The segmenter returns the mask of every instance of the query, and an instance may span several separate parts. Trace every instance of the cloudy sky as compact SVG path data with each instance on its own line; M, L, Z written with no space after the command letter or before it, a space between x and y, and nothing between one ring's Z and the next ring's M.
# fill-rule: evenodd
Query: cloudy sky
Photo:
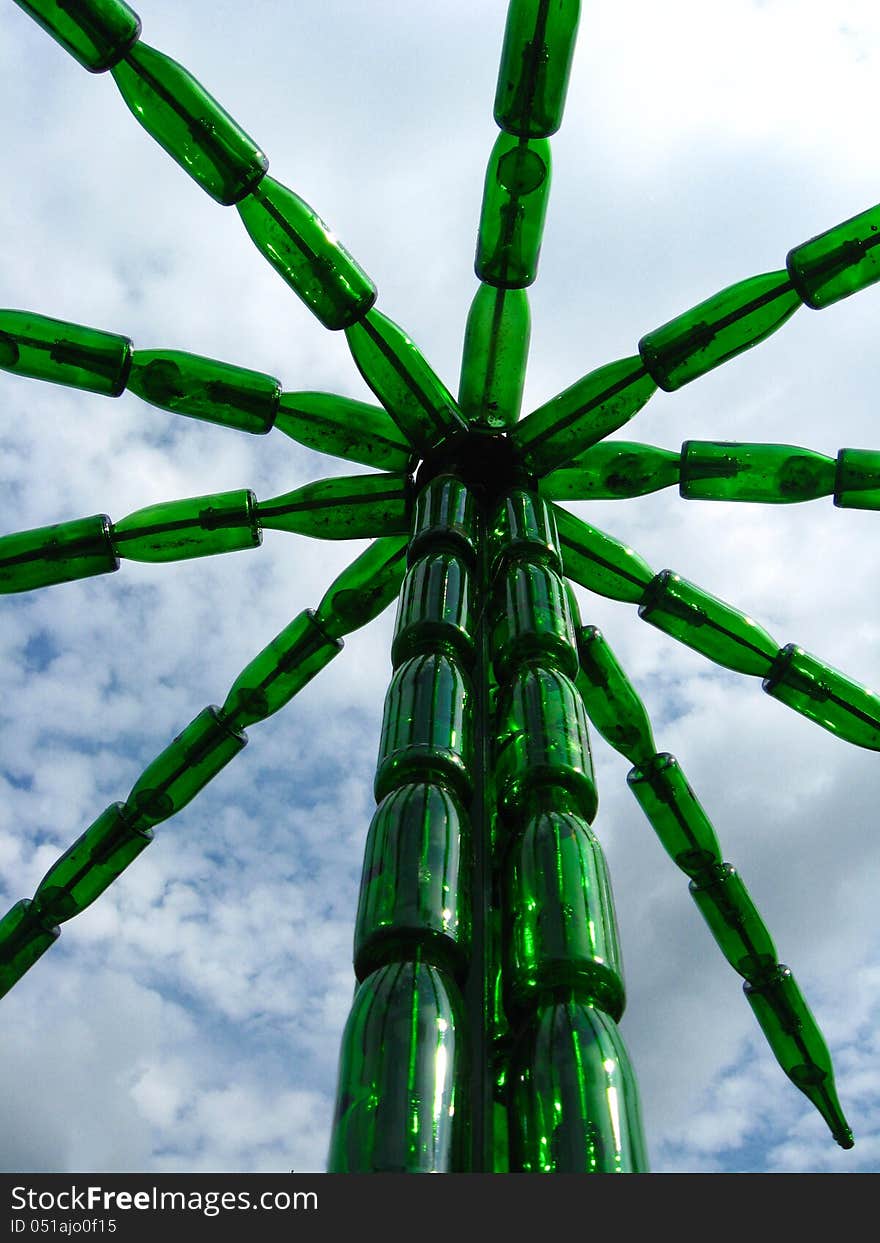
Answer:
M394 610L389 610L281 714L251 729L249 747L177 818L157 828L155 843L2 1002L0 1169L312 1172L324 1168L340 1036L351 999L350 946ZM630 998L622 1029L640 1079L651 1162L657 1171L868 1171L880 1162L880 930L876 909L878 756L848 745L640 621L632 607L581 594L584 620L600 625L647 703L659 749L675 752L825 1032L857 1147L845 1154L772 1058L733 974L626 786L627 762L596 740L600 835L613 873ZM868 0L590 1L585 6L563 131L553 138L554 185L536 286L526 411L599 365L633 354L639 336L733 281L783 267L788 248L877 202L876 127L880 15ZM457 378L485 162L496 134L491 111L505 9L504 0L323 0L319 3L141 0L144 40L184 63L265 148L273 175L316 207L379 285L379 308L406 327L453 389ZM233 208L218 208L135 124L109 75L88 75L11 2L0 8L0 303L124 333L139 347L185 349L276 374L288 390L325 390L369 400L341 335L324 331L255 251ZM0 898L3 910L32 891L50 864L205 704L221 702L238 672L361 548L268 532L260 550L164 566L124 563L119 573L4 600L0 631ZM276 431L262 439L165 414L127 394L114 401L3 374L0 378L0 530L11 531L106 511L114 520L152 502L248 486L263 498L353 467L308 451ZM827 499L785 508L683 501L673 489L639 500L576 506L579 513L634 545L657 571L668 566L864 683L880 687L878 514L838 510ZM878 289L819 313L803 309L770 341L674 395L658 394L620 436L676 449L687 438L793 443L824 452L880 446L876 404Z

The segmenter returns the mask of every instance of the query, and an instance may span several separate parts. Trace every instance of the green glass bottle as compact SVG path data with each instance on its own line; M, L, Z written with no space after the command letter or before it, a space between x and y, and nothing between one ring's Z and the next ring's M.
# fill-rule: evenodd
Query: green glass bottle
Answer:
M749 617L707 593L671 571L665 570L657 574L646 589L639 611L639 617L669 634L680 642L700 652L716 663L740 673L761 677L767 676L779 650L778 644L764 629Z
M496 779L501 807L509 815L529 815L532 799L547 786L559 787L572 795L574 808L591 824L597 809L597 798L585 711L574 683L561 671L524 664L501 692L496 729Z
M468 568L460 558L451 553L441 551L426 555L411 566L404 581L400 597L392 649L392 661L395 667L422 651L446 651L468 669L473 662L475 621L473 613L473 586Z
M722 863L719 844L713 827L674 756L662 752L645 764L633 768L627 775L627 781L665 850L681 870L698 882L713 874Z
M161 503L136 511L112 526L113 545L119 557L145 562L174 561L257 547L262 539L255 495L250 490L243 489L230 492Z
M740 877L731 865L725 863L707 873L705 879L690 882L689 890L723 954L732 967L750 983L759 983L775 972L778 963L775 945Z
M444 473L430 480L417 494L414 507L409 557L411 563L428 551L448 550L460 556L469 564L475 563L479 546L479 522L476 502L472 493L462 481L455 476Z
M412 959L418 950L424 961L458 974L466 964L470 939L469 850L469 828L467 816L459 800L444 786L423 783L398 787L381 802L371 823L366 844L354 941L354 969L360 981L387 962Z
M298 442L318 451L367 465L379 470L404 471L412 458L412 449L390 416L381 408L347 398L324 393L292 392L282 393L275 423L277 429Z
M536 278L551 180L550 146L546 139L527 140L501 133L494 144L487 167L476 249L475 272L480 280L491 285L506 288L521 288L532 284Z
M25 591L58 583L80 579L117 570L121 564L112 546L110 518L106 515L95 516L0 537L0 594Z
M165 54L138 41L110 71L125 102L135 117L151 136L214 200L223 205L236 203L250 193L265 174L268 167L267 157L224 109L184 67Z
M590 1174L647 1172L647 1166L636 1080L623 1042L614 1022L599 1009L574 999L541 1006L514 1051L510 1074L509 1129L512 1172Z
M649 373L663 390L673 391L765 339L785 323L802 304L785 271L775 271L738 282L643 337L639 343L639 352Z
M469 678L460 667L443 652L422 654L404 662L395 672L386 695L374 791L377 802L399 785L422 781L447 783L466 802L472 793L474 747L473 728L473 691Z
M586 588L606 597L632 603L640 602L646 588L653 578L653 571L638 553L613 537L589 525L563 509L553 506L561 544L565 575Z
M0 368L25 376L118 397L125 389L132 355L132 342L126 337L25 311L0 309Z
M793 284L804 303L814 309L821 309L871 285L880 279L880 206L875 206L792 249L787 256L786 264Z
M466 323L458 401L461 410L469 420L494 428L510 427L516 423L520 413L530 337L530 312L527 293L524 288L508 289L481 283L471 304Z
M880 694L857 683L792 643L779 650L777 658L763 683L763 689L769 694L850 743L874 750L880 750Z
M221 710L222 721L230 729L237 732L268 717L281 709L322 669L342 650L343 640L326 634L312 610L304 610L246 666L232 685Z
M46 926L39 908L29 899L23 899L15 904L0 921L0 997L4 996L60 935L60 931L56 926Z
M494 109L495 120L501 129L513 134L533 137L550 135L556 132L561 124L580 12L580 0L511 0L508 10Z
M512 845L505 872L505 908L510 919L506 944L507 972L514 1007L531 1009L539 998L561 988L573 990L581 1000L598 1007L618 1021L623 1013L625 998L617 927L607 867L602 850L585 819L573 813L553 808L552 804L529 819L521 837Z
M136 828L144 830L173 816L195 797L247 743L247 734L225 722L218 707L212 705L205 708L145 769L132 788L126 800L123 813Z
M467 1121L467 1082L466 1041L463 1031L463 1003L453 979L425 962L411 961L384 965L359 986L342 1039L336 1104L328 1163L329 1173L434 1173L463 1171Z
M771 978L760 984L744 984L744 991L775 1056L785 1073L808 1098L821 1114L839 1145L846 1149L853 1147L852 1133L842 1112L837 1095L831 1059L823 1037L789 968L780 964Z
M398 594L406 569L407 541L405 537L386 537L376 540L337 577L325 593L315 613L315 621L328 637L340 638L365 625L383 612Z
M844 447L838 454L834 496L834 504L840 507L873 510L880 510L880 452L873 450L862 450Z
M644 495L680 482L680 454L650 445L620 441L605 441L580 454L568 468L555 470L540 480L539 487L542 495L549 499L562 500L613 499Z
M258 503L256 507L259 522L263 527L297 533L325 539L350 539L403 534L409 530L409 484L406 476L388 473L337 477L316 481L277 497Z
M647 764L656 752L652 729L644 704L619 664L614 654L598 628L591 626L577 629L577 642L581 673L576 682L590 720L605 740L635 765Z
M389 413L414 449L424 453L439 444L451 431L463 429L465 425L453 399L411 339L398 325L373 308L346 331L346 337L354 360L365 381Z
M108 807L47 872L36 891L33 902L49 925L63 922L82 912L96 899L153 840L152 829L136 829L124 816L122 803L117 802Z
M268 375L196 355L172 350L136 350L133 355L127 388L149 403L175 413L256 434L266 434L272 429L282 390L280 381Z
M493 574L497 573L502 560L525 559L537 564L546 564L558 572L562 567L555 511L535 493L525 489L517 489L507 494L497 505L490 518L488 535L490 559Z
M544 565L518 560L507 565L497 586L491 612L491 645L494 670L500 683L508 679L519 664L530 660L559 668L571 678L577 675L578 663L573 622L569 610L568 597L563 580L555 571Z
M657 390L657 385L647 373L640 357L634 356L607 365L593 371L531 413L512 430L511 437L522 453L528 467L534 474L542 476L557 468L569 466L582 454L625 424L640 410Z
M835 461L821 454L791 445L696 441L690 440L682 445L680 493L684 498L771 503L790 503L806 501L833 494L835 484Z
M371 279L338 241L332 231L310 206L285 186L267 175L250 194L237 203L237 209L251 239L267 260L326 328L333 330L344 329L360 320L376 300L377 290Z
M139 37L141 30L141 18L122 0L14 0L17 4L86 69L93 73L101 72L113 66Z

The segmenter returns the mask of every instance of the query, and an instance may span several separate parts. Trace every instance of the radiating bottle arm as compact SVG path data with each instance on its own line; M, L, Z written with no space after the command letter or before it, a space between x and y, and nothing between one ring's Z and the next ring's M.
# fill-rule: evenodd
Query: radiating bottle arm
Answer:
M304 610L239 674L221 708L207 707L144 771L123 803L112 803L49 870L32 899L20 900L0 922L0 996L7 992L60 935L57 925L76 916L92 903L152 841L154 826L179 812L247 743L245 727L266 719L287 704L343 648L342 637L376 617L396 597L405 567L406 539L378 539L335 579L315 612Z
M715 830L674 756L657 752L645 706L600 631L594 627L578 628L578 646L581 668L577 683L592 722L608 743L634 763L626 779L667 854L690 879L690 892L727 961L744 978L746 993L780 1064L820 1112L840 1145L852 1147L852 1137L836 1096L830 1058L814 1020L797 990L795 1001L779 991L796 990L787 968L780 967L774 942L736 870L723 860ZM773 1011L770 1004L778 998L780 1002Z
M880 696L792 644L781 648L768 632L750 617L668 570L655 574L633 549L555 506L566 576L599 594L638 605L640 617L725 668L761 678L764 691L845 740L868 749L880 750Z
M126 105L145 130L218 204L236 206L247 231L258 249L317 318L329 329L343 329L360 320L376 299L375 285L309 205L267 174L268 160L262 150L184 66L140 40L141 20L122 0L81 0L75 5L59 4L54 0L16 0L23 8L85 67L95 72L109 69Z
M742 280L644 336L639 343L639 352L649 373L660 387L671 392L762 341L782 326L802 304L818 310L880 280L880 206L874 207L789 251L784 269Z

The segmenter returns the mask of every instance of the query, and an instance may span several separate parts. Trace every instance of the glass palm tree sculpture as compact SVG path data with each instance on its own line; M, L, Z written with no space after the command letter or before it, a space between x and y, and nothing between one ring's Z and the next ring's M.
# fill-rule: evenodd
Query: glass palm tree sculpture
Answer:
M646 1168L635 1079L617 1027L625 1005L618 937L606 862L592 828L598 803L586 720L632 764L627 781L663 848L689 880L691 893L723 955L743 979L747 999L783 1070L819 1111L842 1148L852 1146L823 1036L678 760L658 749L644 705L601 631L582 622L571 585L636 607L639 617L724 668L759 680L767 694L857 747L880 750L878 695L674 572L654 569L632 547L563 508L562 502L631 498L676 485L685 499L782 504L829 497L842 509L880 509L880 451L843 447L835 458L793 445L690 440L677 452L609 438L632 420L659 389L672 393L770 336L803 306L820 310L880 280L880 207L872 208L791 249L773 271L739 281L643 336L630 354L596 369L521 419L530 330L528 287L535 281L550 184L550 138L560 126L579 15L578 0L511 0L494 103L498 134L487 167L474 267L480 282L468 316L458 393L455 398L403 329L376 307L376 286L307 203L270 174L262 150L180 64L142 41L140 20L122 0L15 0L89 71L110 73L137 121L217 203L235 208L256 247L323 325L342 334L378 406L324 393L288 391L272 376L176 350L134 348L128 337L52 318L42 309L0 311L0 366L11 372L114 397L127 390L163 410L255 434L275 433L370 468L370 473L324 479L263 500L247 488L155 504L112 521L103 513L0 538L0 586L10 594L115 571L122 561L166 562L258 547L266 529L324 538L374 541L238 675L221 705L205 708L146 768L122 801L111 803L0 923L0 989L6 993L58 938L59 926L87 908L153 840L153 830L181 809L246 746L246 729L279 711L342 650L344 638L399 600L355 937L357 988L343 1042L329 1168L339 1171L638 1171Z

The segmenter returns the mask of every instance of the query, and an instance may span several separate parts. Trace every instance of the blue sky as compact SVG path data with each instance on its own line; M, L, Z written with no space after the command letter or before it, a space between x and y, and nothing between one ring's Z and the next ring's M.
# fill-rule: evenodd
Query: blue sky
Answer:
M179 817L158 827L154 844L4 1000L0 1091L5 1103L2 1169L317 1171L326 1158L339 1040L352 995L351 938L394 610L362 632L285 712L250 730L250 745ZM847 745L638 620L634 608L581 593L583 620L600 625L647 703L660 749L675 752L824 1029L857 1147L844 1154L772 1058L732 973L625 785L626 761L595 740L600 835L613 876L630 998L622 1029L638 1074L655 1170L871 1171L880 1160L880 931L876 914L878 757ZM734 281L782 267L788 248L875 203L878 13L861 0L702 3L586 2L564 126L553 139L554 183L533 307L532 351L524 408L530 410L598 365L631 355L641 334ZM265 148L273 175L316 207L378 283L380 309L405 326L452 388L456 386L484 169L496 132L490 113L506 6L502 3L218 3L142 0L143 39L184 63ZM274 373L288 390L326 390L369 400L341 335L324 332L256 252L233 208L219 208L154 144L128 113L109 75L89 76L12 3L0 12L1 303L128 334L138 347L183 349ZM0 902L30 895L50 864L205 704L221 702L239 670L361 550L268 531L261 549L171 566L124 564L117 574L4 600L0 636ZM147 503L248 486L265 498L353 466L314 454L278 433L254 438L160 412L128 394L114 401L0 374L0 521L5 532L105 511L117 520ZM682 501L674 490L630 502L597 502L576 510L635 546L655 569L672 568L863 683L880 687L877 515L835 509L829 500L778 508ZM674 395L659 394L619 436L676 449L687 438L795 443L833 455L841 446L876 447L877 288L820 313L803 310L768 342Z

